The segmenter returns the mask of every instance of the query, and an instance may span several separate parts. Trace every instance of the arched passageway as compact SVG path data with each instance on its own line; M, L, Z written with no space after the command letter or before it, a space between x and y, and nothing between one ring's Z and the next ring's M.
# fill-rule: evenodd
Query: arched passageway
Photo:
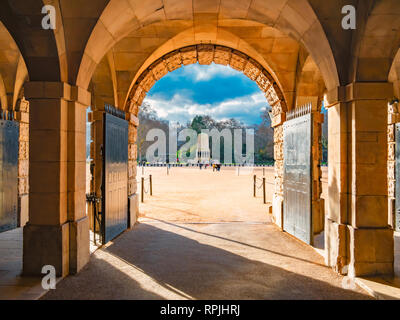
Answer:
M24 231L24 270L26 274L39 274L43 265L53 264L61 276L80 271L89 259L88 221L85 211L85 113L88 106L94 107L93 121L100 121L105 103L112 104L126 113L130 123L130 144L134 144L137 119L135 114L146 89L170 67L167 55L184 63L193 60L201 62L215 61L219 48L230 56L229 64L241 68L252 77L264 75L270 84L266 90L275 89L269 96L273 102L279 100L283 109L276 113L273 122L279 126L285 121L284 112L294 110L305 101L312 102L316 112L325 93L325 104L329 109L329 194L326 231L327 264L339 272L352 275L391 274L393 270L393 229L388 225L387 102L393 100L393 85L388 75L399 46L399 2L388 0L357 3L358 30L346 30L341 27L342 7L336 2L326 11L326 1L292 0L251 1L227 0L215 5L210 2L161 0L94 1L82 11L79 1L70 1L67 6L60 1L53 1L58 18L56 30L45 30L39 27L43 1L35 0L1 1L0 20L14 41L21 55L6 55L13 60L1 60L0 100L8 109L17 111L18 100L29 102L30 119L29 140L29 222ZM281 179L279 161L282 150L276 147L277 180ZM277 126L275 143L282 146L282 133ZM281 199L274 204L274 214L283 210ZM131 146L129 151L130 163L135 161L136 149ZM129 171L130 181L134 181L136 166L132 164ZM95 140L93 157L98 155L100 142ZM129 197L136 194L135 186L130 185ZM101 130L94 128L96 139L101 138ZM319 199L320 189L317 185L315 199ZM315 150L315 164L320 151ZM19 89L24 81L23 96ZM21 114L29 110L25 104ZM251 65L258 66L251 72ZM318 164L313 170L319 172Z

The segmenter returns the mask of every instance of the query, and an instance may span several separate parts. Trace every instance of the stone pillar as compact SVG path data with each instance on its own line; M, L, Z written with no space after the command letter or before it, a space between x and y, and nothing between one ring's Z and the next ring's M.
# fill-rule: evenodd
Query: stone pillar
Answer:
M283 185L284 156L283 153L283 124L286 120L286 113L282 111L282 101L275 103L272 108L272 121L271 125L274 130L274 150L275 170L274 185L275 183L274 191L272 209L273 217L273 222L278 226L283 229Z
M274 183L275 185L273 199L273 217L274 223L283 229L283 175L283 168L284 163L283 154L283 124L274 127L274 149L275 171L275 176Z
M325 202L322 196L322 180L321 182L322 174L321 166L322 154L322 146L321 142L322 136L322 125L324 121L324 116L320 112L320 108L316 105L312 104L313 120L312 153L312 200L313 222L313 230L314 234L319 234L324 231L325 223Z
M392 86L387 83L354 83L330 93L329 101L335 101L329 109L329 200L326 235L327 263L341 273L348 273L350 277L393 273L393 229L388 226L387 191L387 104L392 94Z
M24 229L24 241L23 270L25 275L41 275L42 266L51 265L55 267L57 276L65 276L71 273L77 273L89 260L89 227L85 207L85 182L86 108L90 103L90 94L86 91L76 87L72 87L66 83L50 82L26 82L25 87L25 95L30 104L29 161L30 167L29 178L30 186L29 209L29 222Z
M137 157L138 153L137 148L137 132L139 124L139 121L136 115L128 112L127 117L129 121L128 157L129 161L128 166L128 185L129 207L129 227L132 228L135 224L139 216L139 198L137 192Z
M398 102L388 107L388 215L389 225L391 225L394 229L396 225L395 217L396 203L395 204L396 182L396 173L395 175L396 167L396 123L400 123L400 116Z
M78 87L71 87L71 96L67 98L68 123L67 138L67 205L68 219L70 226L70 230L69 245L70 249L69 260L69 270L71 274L76 274L86 265L89 260L90 253L89 244L89 221L86 210L86 113L87 109L91 103L91 93Z
M19 223L19 227L24 227L29 219L29 102L23 99L18 102L17 111L15 111L15 120L20 123L19 142L19 152L18 175L18 201Z

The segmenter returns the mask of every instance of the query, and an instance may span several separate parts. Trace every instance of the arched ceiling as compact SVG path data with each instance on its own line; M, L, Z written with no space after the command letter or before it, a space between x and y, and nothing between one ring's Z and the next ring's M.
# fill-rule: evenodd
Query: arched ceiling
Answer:
M249 43L259 51L269 51L275 42L264 36L263 32L272 26L285 40L281 40L283 51L292 45L293 39L304 45L310 53L323 73L327 87L334 87L340 84L333 55L327 39L319 21L307 0L276 0L272 1L254 0L223 0L219 1L189 0L111 0L107 6L95 27L86 47L78 75L77 84L83 87L87 87L96 68L106 54L124 38L155 23L164 22L167 28L163 29L155 27L155 32L159 32L161 38L170 36L168 32L176 34L180 31L192 29L194 40L200 42L214 41L218 39L218 35L228 29L230 33L235 34L240 38L246 38ZM292 56L281 58L280 65L291 59L297 60L296 53L292 52ZM255 22L260 28L254 27ZM254 25L249 25L249 20ZM142 42L147 40L138 39Z
M15 108L16 103L18 96L23 84L27 78L27 70L23 59L18 47L9 33L0 20L0 96L1 108L11 110Z
M275 29L259 23L243 20L239 21L227 21L218 28L203 34L198 35L193 27L187 28L187 23L176 24L171 22L158 22L147 26L131 33L113 47L99 65L100 69L94 73L93 82L96 87L99 77L95 74L103 72L105 61L112 59L113 67L116 76L118 104L121 108L125 104L129 90L142 72L153 63L164 55L185 46L209 43L221 45L241 51L256 61L273 76L284 94L290 109L294 101L296 76L300 47L299 43ZM105 95L99 91L97 95Z
M45 3L41 0L2 0L0 3L0 19L16 43L25 61L29 74L30 81L62 81L59 54L54 32L51 30L44 30L41 26L41 22L43 18L42 12L42 8ZM60 23L63 21L58 19Z
M150 54L170 39L187 30L193 30L192 44L207 42L219 43L221 33L232 34L261 55L277 42L264 37L263 28L274 28L287 38L287 43L295 41L309 53L320 71L328 90L356 81L387 81L389 72L400 43L400 0L339 0L335 1L315 0L92 0L83 6L81 0L1 0L0 5L0 20L12 36L22 55L32 81L61 81L87 88L97 67L105 56L111 52L113 60L118 55L125 37L144 32L138 43L131 43L133 50L146 48ZM55 6L58 18L56 30L44 30L40 27L43 16L41 12L44 4L51 4ZM343 5L354 5L357 9L357 30L343 30L341 26ZM133 75L126 71L118 71L120 62L115 61L114 82L118 83L117 94L120 100ZM276 56L276 66L281 67L292 58L288 53L286 58ZM293 79L292 66L279 80L282 84L289 81L284 77ZM147 61L146 57L139 57L140 52L133 52L137 63ZM146 34L153 28L158 34L158 40ZM270 54L269 59L264 58L273 70L274 61ZM281 51L287 49L281 36ZM247 25L249 21L261 27ZM2 75L3 80L9 75Z

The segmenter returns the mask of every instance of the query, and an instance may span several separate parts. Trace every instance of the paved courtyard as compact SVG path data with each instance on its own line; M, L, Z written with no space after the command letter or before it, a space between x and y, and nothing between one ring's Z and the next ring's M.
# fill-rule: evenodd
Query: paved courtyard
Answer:
M324 266L323 258L312 248L284 233L271 223L266 207L263 203L261 189L257 198L252 197L253 173L242 170L239 177L236 170L226 169L219 173L194 169L172 169L168 176L165 168L145 170L145 177L152 173L154 182L154 197L145 197L145 202L141 207L140 223L132 230L123 234L106 247L96 251L92 256L90 262L79 275L69 277L59 283L56 290L47 294L43 299L372 299L362 290L357 288L353 291L342 289L343 278ZM271 199L272 189L267 183L267 199ZM267 169L266 176L272 179L272 171ZM260 179L264 173L258 169L257 174Z

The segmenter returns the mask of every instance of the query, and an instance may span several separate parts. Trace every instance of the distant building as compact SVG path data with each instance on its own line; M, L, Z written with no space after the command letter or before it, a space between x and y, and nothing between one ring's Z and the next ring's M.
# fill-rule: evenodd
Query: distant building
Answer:
M202 133L198 135L197 150L196 154L195 163L208 164L210 164L211 154L209 143L209 137L206 133Z

